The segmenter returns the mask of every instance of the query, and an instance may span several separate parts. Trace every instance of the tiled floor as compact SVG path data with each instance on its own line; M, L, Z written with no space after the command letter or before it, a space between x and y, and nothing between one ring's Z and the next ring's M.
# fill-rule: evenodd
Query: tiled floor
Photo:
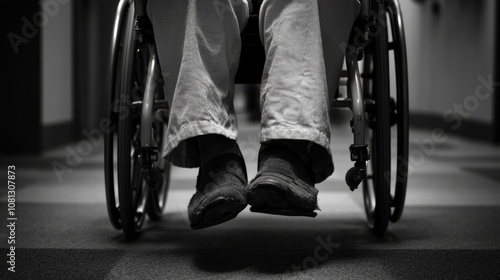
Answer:
M376 238L366 229L361 190L351 193L344 182L344 175L351 166L348 153L351 137L348 126L334 125L332 147L336 168L334 175L318 186L320 212L316 219L271 216L252 213L247 208L234 220L220 226L200 231L193 231L188 226L186 208L194 189L197 170L173 168L165 218L160 222L146 224L143 234L133 242L126 241L121 232L113 229L108 221L105 204L102 145L92 147L93 151L59 180L53 169L54 162L65 163L68 152L67 147L58 148L38 157L1 158L2 168L14 164L17 171L16 275L7 271L5 248L7 235L5 227L0 231L0 243L2 248L0 278L16 276L21 279L133 279L254 278L397 279L500 279L500 147L449 136L446 142L425 149L419 144L430 138L430 132L411 130L412 166L405 212L400 223L391 224L385 239ZM241 121L239 143L246 159L250 179L256 174L258 125ZM0 219L6 221L7 206L6 189L2 187ZM76 144L69 147L76 149Z

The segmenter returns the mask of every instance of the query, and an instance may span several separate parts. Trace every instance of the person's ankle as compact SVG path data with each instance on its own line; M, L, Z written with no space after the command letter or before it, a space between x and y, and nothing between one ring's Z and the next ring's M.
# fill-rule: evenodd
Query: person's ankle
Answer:
M287 153L286 159L289 163L294 165L294 168L300 169L307 174L310 180L314 181L314 173L309 165L309 153L308 148L310 142L305 140L292 140L284 139L282 140L273 140L263 144L259 152L259 156L258 169L260 170L263 164L266 159L272 158L277 156L281 158L283 153Z
M285 151L295 156L299 159L306 165L308 165L309 159L309 153L308 149L310 142L306 140L302 140L280 139L272 140L268 142L262 144L261 150L260 152L267 150L279 149L280 150Z
M221 155L230 153L232 154L236 154L241 157L241 153L239 149L236 141L228 138L224 136L216 134L209 134L207 135L198 136L198 140L200 152L199 154L200 158L200 167L204 166L209 162L213 160Z

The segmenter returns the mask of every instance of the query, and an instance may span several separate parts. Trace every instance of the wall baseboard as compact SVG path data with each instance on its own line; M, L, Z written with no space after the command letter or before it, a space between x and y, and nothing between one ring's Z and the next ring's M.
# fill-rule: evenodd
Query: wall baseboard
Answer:
M45 126L43 126L42 131L42 150L46 150L49 149L72 142L73 138L73 130L71 121L66 123L63 123Z
M452 135L456 135L470 139L483 141L485 142L494 143L494 128L493 124L489 124L484 122L478 121L473 120L463 119L461 125L456 129L454 129L452 124L445 122L442 116L425 114L419 113L410 113L410 126L413 128L417 128L432 129L439 128L443 129L446 133Z

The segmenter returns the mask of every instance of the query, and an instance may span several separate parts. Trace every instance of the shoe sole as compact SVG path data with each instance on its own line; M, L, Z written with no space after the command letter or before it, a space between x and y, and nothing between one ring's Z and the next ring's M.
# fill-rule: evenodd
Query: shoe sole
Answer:
M224 223L235 218L242 211L246 208L247 204L237 203L233 201L229 201L221 196L208 206L205 209L202 214L203 216L203 220L198 222L191 223L191 228L195 230L203 229Z
M285 199L286 195L285 191L275 186L271 185L264 185L264 184L256 187L253 191L249 193L248 198L248 202L251 206L250 211L252 212L275 215L288 216L294 216L311 217L313 218L317 216L317 213L311 210L307 210L299 208L293 205Z

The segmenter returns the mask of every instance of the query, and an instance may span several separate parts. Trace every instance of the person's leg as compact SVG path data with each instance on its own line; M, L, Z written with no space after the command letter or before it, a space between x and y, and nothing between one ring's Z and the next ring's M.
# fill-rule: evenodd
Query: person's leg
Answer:
M169 120L166 143L163 156L175 165L183 167L200 167L196 191L188 207L192 228L200 228L220 223L233 217L246 207L245 187L247 178L243 159L235 140L237 136L237 124L233 104L234 78L238 65L241 46L240 32L244 27L248 18L248 4L246 0L219 0L215 1L197 0L148 0L148 14L153 24L161 68L171 110Z
M263 145L259 157L259 173L251 183L249 189L249 203L256 208L275 208L285 210L281 214L298 215L308 215L316 209L317 191L313 185L324 180L333 173L333 164L330 151L329 94L324 56L323 39L329 34L322 34L318 0L284 0L278 1L264 0L260 14L261 37L264 43L267 59L264 71L261 93L262 121L261 128L261 141ZM332 75L338 81L341 72L343 53L341 47L341 42L347 42L358 8L357 0L337 0L332 6L342 11L334 13L340 17L339 25L331 27L335 29L333 41L338 43L337 47L329 51L336 52ZM331 85L337 87L337 82Z
M215 1L193 0L148 0L148 14L153 24L160 63L171 110L168 132L168 142L163 155L174 164L183 167L199 167L198 147L194 141L184 141L200 135L218 134L234 140L237 136L237 123L233 105L234 79L239 62L241 47L240 32L246 24L248 17L248 7L247 0L219 0Z

